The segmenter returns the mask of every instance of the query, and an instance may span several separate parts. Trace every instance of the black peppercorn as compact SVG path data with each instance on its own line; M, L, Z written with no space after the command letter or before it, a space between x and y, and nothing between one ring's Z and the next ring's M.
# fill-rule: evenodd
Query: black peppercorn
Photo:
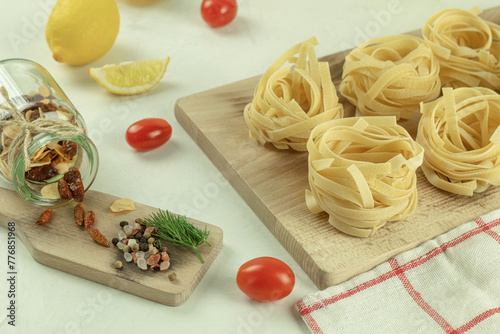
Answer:
M147 252L149 249L149 245L146 243L141 243L140 246L140 250L144 252Z
M135 239L140 240L143 236L144 235L140 232L137 232L135 235Z
M122 228L127 225L128 225L128 222L126 221L121 221L120 223L120 227L122 227Z
M140 244L141 243L147 243L147 238L143 236L139 239Z
M112 241L113 246L114 245L118 245L116 244L120 241L119 240L118 238L113 238Z

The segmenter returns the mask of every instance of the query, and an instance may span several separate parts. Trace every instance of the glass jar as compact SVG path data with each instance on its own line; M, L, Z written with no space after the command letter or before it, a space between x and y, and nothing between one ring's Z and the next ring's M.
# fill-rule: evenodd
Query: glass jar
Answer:
M98 153L94 144L86 134L87 128L83 118L46 69L32 61L24 59L7 59L0 62L0 89L6 88L0 96L0 126L0 146L0 176L12 184L19 196L24 200L34 205L46 207L54 207L70 202L76 196L61 196L58 186L59 179L68 180L68 175L80 172L82 182L78 184L85 192L94 181L98 168ZM25 130L27 124L37 128L28 128L32 134L32 140L27 146L27 154L30 160L26 163L24 147L22 143L15 149L13 140ZM11 105L20 112L18 120L7 110ZM13 151L13 163L8 163L9 150ZM55 129L46 123L58 122ZM71 130L65 129L62 125Z

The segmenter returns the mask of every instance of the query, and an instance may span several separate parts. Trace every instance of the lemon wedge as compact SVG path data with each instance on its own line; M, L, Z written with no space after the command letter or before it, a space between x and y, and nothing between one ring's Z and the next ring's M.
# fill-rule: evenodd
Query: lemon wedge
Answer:
M162 59L148 60L133 62L125 62L117 64L111 64L96 68L89 68L89 75L107 90L113 93L121 95L133 95L142 93L151 89L157 85L165 74L170 57Z

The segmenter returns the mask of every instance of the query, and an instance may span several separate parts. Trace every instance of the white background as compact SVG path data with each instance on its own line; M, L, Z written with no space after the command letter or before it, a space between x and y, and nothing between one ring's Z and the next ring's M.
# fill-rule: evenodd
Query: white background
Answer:
M237 18L228 27L212 29L202 21L199 9L202 0L163 0L146 7L134 6L118 0L121 19L120 31L114 46L105 56L88 66L74 67L54 62L44 38L45 25L54 0L32 0L14 1L0 0L0 59L18 57L32 59L48 69L84 117L100 153L100 168L92 189L123 197L130 197L139 202L166 209L219 226L224 230L224 246L220 254L187 302L180 307L169 307L140 298L46 267L34 261L22 243L18 239L16 259L18 274L16 302L18 306L15 329L7 324L7 230L0 227L0 333L142 333L146 331L180 333L308 333L307 328L293 306L304 295L317 291L317 287L267 229L231 186L224 182L219 172L174 118L174 105L178 98L260 74L289 47L315 35L321 44L316 49L319 57L352 47L370 38L419 29L429 16L440 9L455 7L467 9L476 5L484 9L498 5L498 1L486 0L439 1L431 0L408 1L402 0L344 1L322 0L295 1L289 0L240 0ZM88 67L133 60L160 58L171 56L166 76L154 90L136 97L117 97L107 92L87 75ZM291 295L279 302L263 304L251 301L239 291L235 283L236 272L242 263L257 256L274 256L288 263L296 273L296 285ZM173 137L164 147L145 153L137 153L126 144L124 134L129 124L147 117L165 118L173 126ZM2 187L10 186L0 181Z

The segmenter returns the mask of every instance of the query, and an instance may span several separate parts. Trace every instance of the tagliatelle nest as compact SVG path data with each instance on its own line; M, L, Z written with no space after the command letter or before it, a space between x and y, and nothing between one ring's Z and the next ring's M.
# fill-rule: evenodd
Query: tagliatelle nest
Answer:
M375 117L356 117L326 122L316 127L312 132L307 145L309 154L308 165L309 170L308 174L310 190L306 190L306 203L311 212L318 213L324 211L329 214L329 222L340 231L357 237L367 237L373 234L388 221L396 221L404 219L415 210L417 201L416 177L415 170L421 165L423 157L423 148L413 140L406 130L397 124L395 117L383 116Z
M440 189L457 194L472 196L474 192L482 192L492 185L500 185L500 95L489 89L480 87L474 88L459 88L454 90L448 87L443 89L443 97L437 100L421 106L422 115L418 127L417 142L423 146L425 151L422 169L429 182Z
M500 89L500 26L479 17L481 10L476 7L469 11L458 9L448 9L437 12L427 20L422 29L422 34L425 40L429 43L441 66L440 74L442 86L461 87L471 87L482 86L493 89Z
M361 114L368 116L395 116L399 119L408 119L418 112L420 102L433 100L439 96L441 87L439 76L439 64L435 58L430 47L420 38L408 35L397 35L378 38L368 41L351 51L345 60L340 88L340 93L350 102L355 105Z
M298 151L305 151L308 138L314 126L329 120L343 117L343 106L338 103L338 99L334 85L331 79L328 62L318 62L314 49L318 42L314 37L304 42L294 46L277 59L262 76L255 90L253 101L244 108L244 117L249 129L249 136L263 145L269 142L279 149L286 149L291 148Z

